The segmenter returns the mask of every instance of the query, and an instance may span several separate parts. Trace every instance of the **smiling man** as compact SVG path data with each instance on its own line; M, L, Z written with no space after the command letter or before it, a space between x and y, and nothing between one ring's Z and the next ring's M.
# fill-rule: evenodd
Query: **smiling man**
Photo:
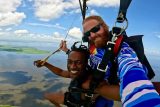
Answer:
M49 64L51 63L45 62L40 60L34 61L34 65L38 66L36 67L40 67L44 66L48 68L50 70L55 74L59 76L67 78L71 78L72 80L72 81L79 76L83 78L79 78L82 80L86 80L84 79L87 78L88 72L86 71L88 71L86 66L87 66L88 59L89 55L89 52L86 46L82 45L81 45L78 47L75 46L77 42L75 42L75 44L71 47L71 51L69 52L68 53L67 65L68 71L66 70L64 70L58 67L54 67L56 66ZM64 104L65 102L65 94L61 92L58 92L54 93L47 93L45 94L45 98L49 100L49 101L53 103L58 107L61 105L59 104ZM78 100L80 100L81 96L82 95L78 96ZM71 82L70 85L71 87L71 84L74 84L74 82ZM82 77L82 74L86 74L84 75Z
M67 78L71 78L73 79L81 74L81 72L83 72L86 67L89 54L88 49L86 48L71 48L73 49L69 52L67 61L67 65L68 71L66 70L64 70L60 68L50 64L51 63L45 62L41 60L34 61L34 66L35 64L38 68L39 67L45 66L46 67L55 74L59 76Z
M119 52L117 56L114 60L117 64L117 68L116 75L119 80L120 90L120 94L123 107L159 107L160 105L160 97L156 90L155 89L152 83L147 76L148 71L145 65L142 64L139 59L136 53L126 42L122 42L122 44ZM88 16L83 22L83 31L84 35L83 40L87 41L89 43L89 47L91 52L90 55L90 59L89 61L91 68L97 70L97 66L99 66L98 64L103 60L103 56L106 50L107 53L110 49L105 46L110 43L109 38L109 28L107 25L100 16ZM107 64L107 69L103 70L99 69L102 71L105 72L104 80L109 81L109 77L112 77L109 75L114 72L111 67L114 65L110 63L110 61L106 62ZM102 96L107 98L109 91L108 93L108 88L103 87L98 93ZM115 77L115 79L111 79L114 81L117 79ZM96 47L94 48L92 50L92 47Z

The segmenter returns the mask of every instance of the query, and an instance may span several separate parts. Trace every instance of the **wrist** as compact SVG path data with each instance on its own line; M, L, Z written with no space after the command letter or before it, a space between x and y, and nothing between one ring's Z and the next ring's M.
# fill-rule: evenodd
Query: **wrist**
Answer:
M70 51L69 48L66 52L67 56L70 52Z
M48 64L49 63L45 62L44 61L43 66L47 66Z

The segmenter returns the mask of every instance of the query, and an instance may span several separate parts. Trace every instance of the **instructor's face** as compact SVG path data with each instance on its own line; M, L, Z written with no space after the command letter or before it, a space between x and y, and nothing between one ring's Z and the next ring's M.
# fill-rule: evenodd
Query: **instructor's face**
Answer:
M107 42L107 34L101 23L100 24L97 20L93 19L91 19L87 21L83 24L84 36L87 36L89 38L89 42L90 44L94 44L97 48L101 48L105 46Z

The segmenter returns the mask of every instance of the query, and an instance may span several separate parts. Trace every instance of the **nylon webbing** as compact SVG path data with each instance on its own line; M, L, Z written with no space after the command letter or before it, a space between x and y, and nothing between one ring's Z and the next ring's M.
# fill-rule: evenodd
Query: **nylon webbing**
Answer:
M82 15L83 21L85 18L87 5L86 4L87 0L83 0L83 4L82 5L81 0L79 0L80 7Z
M117 20L117 22L121 23L125 20L127 20L126 16L127 10L132 0L120 0L120 6L118 15Z
M104 70L105 70L107 65L108 65L108 61L110 61L111 55L113 55L114 44L110 43L106 46L109 47L107 49L109 50L105 50L104 56L103 57L101 63L100 63L98 68Z
M114 46L115 44L111 42L108 42L107 47L106 46L107 50L105 50L102 60L97 67L97 68L94 72L92 80L90 83L90 89L93 93L95 89L104 78L106 72L108 68L108 63L111 59L112 54L113 56L113 52ZM91 95L91 93L87 93L90 95Z

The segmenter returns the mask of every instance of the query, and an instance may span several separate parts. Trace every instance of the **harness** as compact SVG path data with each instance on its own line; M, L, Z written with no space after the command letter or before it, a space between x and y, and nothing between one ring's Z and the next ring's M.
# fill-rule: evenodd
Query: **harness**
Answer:
M118 65L115 60L116 55L117 56L120 49L121 45L123 41L127 42L134 50L137 54L137 55L141 62L143 64L146 66L149 72L148 73L148 77L149 79L153 78L155 74L148 61L144 53L144 51L142 41L142 35L139 35L131 37L127 37L125 30L127 29L128 25L128 21L126 17L127 10L131 2L131 0L120 0L120 6L118 15L117 19L115 23L115 25L110 33L110 39L107 43L105 49L106 49L104 53L103 57L100 63L98 64L96 69L94 69L92 76L92 81L91 79L90 85L88 90L83 90L81 87L79 88L73 86L69 89L69 93L66 93L66 98L65 102L71 105L68 107L81 107L79 106L89 107L93 106L92 98L95 93L94 92L95 89L100 83L104 78L107 70L108 68L108 63L110 62L112 63L112 67L110 69L111 73L108 79L108 82L111 84L119 84L119 81L117 75L117 71ZM73 104L74 101L70 102L69 99L68 101L70 94L74 92L81 93L86 93L86 99L85 101L79 100L80 102L75 105L75 103ZM86 6L86 1L88 0L83 0L83 9L82 6L81 2L80 4L82 14L84 20L85 17ZM126 22L126 26L121 27L117 27L116 23L117 24L118 23L124 24L122 23ZM82 40L86 40L85 39L83 36ZM72 96L71 96L72 98L74 97ZM80 2L80 0L78 1ZM83 41L85 42L87 41ZM140 48L140 52L139 50Z
M90 84L90 89L93 93L94 91L95 89L104 78L107 70L109 67L108 68L108 63L111 62L114 67L115 68L117 64L113 64L115 61L114 60L118 53L122 42L123 40L123 35L121 34L119 35L120 32L118 32L119 29L119 31L121 30L118 28L115 28L111 30L116 30L113 32L115 32L110 41L108 41L106 46L105 49L104 54L100 63L98 63L97 67L94 71L92 80ZM117 75L114 74L118 71L111 70L113 71L109 72L111 73L108 79L109 83L114 84L118 84L118 80ZM87 94L91 96L93 94L91 93L89 93ZM111 36L111 33L110 34Z
M82 85L83 82L87 79L89 75L91 75L92 72L90 67L88 65L86 69L86 70L79 76L72 80L69 86L68 90L69 91L65 93L64 104L68 106L69 107L94 107L94 105L95 101L89 97L85 95L87 93L90 93L90 90L82 89L81 85ZM83 93L85 96L84 97L86 98L82 99L81 96Z
M117 41L113 42L109 41L107 47L108 50L106 51L101 62L97 68L99 68L93 71L89 66L88 66L85 72L81 75L73 80L72 80L68 89L69 91L65 93L65 97L64 104L68 106L69 107L94 107L95 100L93 100L94 90L98 85L104 78L105 74L105 70L108 68L105 66L107 61L111 61L113 57L114 50L118 51L119 49L119 45L115 46L115 44L121 44L122 39L123 39L121 35L119 40L118 38ZM82 89L81 84L86 80L89 75L92 75L92 81L91 81L89 89ZM114 82L117 84L118 82L118 80L115 82L115 78L116 79L118 78L113 76L116 76L113 74L111 74L110 79L110 81ZM81 99L81 94L84 93L85 95L85 100ZM104 68L106 69L102 70L104 66ZM114 81L113 81L113 77L114 79ZM82 79L83 77L83 81ZM111 57L108 57L109 56Z
M119 84L119 81L117 75L118 64L116 63L115 58L118 54L122 43L125 42L127 42L130 46L135 51L137 55L140 60L141 63L147 67L148 71L148 78L151 79L155 76L154 72L149 63L144 53L144 50L142 40L142 35L138 35L130 37L127 37L125 30L127 29L128 25L128 21L126 17L126 13L129 6L131 2L131 0L120 0L120 6L118 15L117 20L116 19L115 25L110 33L110 39L107 43L105 49L104 54L100 63L98 64L96 69L94 69L93 77L91 82L90 83L90 92L87 93L89 97L93 96L94 91L95 89L100 83L104 78L107 70L109 68L108 65L111 61L112 65L110 69L110 75L108 79L108 82L111 84ZM117 27L116 23L117 24L118 23L124 24L125 21L126 23L126 25L122 27Z

